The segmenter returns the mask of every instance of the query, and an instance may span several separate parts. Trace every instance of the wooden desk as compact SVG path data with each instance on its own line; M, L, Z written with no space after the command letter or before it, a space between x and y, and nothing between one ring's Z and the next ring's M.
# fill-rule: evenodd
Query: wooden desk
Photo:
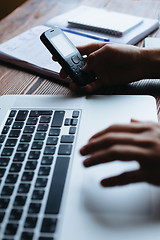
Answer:
M126 13L134 14L138 16L157 18L160 14L160 1L150 0L142 0L138 1L132 0L98 0L100 1L94 0L52 0L28 0L27 2L17 9L7 17L0 22L0 43L1 43L30 28L36 26L40 24L44 24L47 20L55 16L81 4L86 4L92 6L102 7L111 10L118 11ZM32 74L7 64L1 62L0 67L0 95L7 94L62 94L66 95L71 94L70 90L65 86L59 83L56 83L41 76ZM151 36L160 36L160 30L153 32ZM157 101L158 112L159 114L159 106L160 98L156 97ZM137 44L142 47L143 41Z

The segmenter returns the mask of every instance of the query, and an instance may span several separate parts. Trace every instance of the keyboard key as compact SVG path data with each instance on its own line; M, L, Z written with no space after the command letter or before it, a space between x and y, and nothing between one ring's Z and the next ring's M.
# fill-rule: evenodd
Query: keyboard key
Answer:
M5 125L11 125L13 121L13 118L9 117L6 122Z
M17 139L7 139L6 144L5 142L5 146L12 147L14 147L16 145L17 141Z
M57 220L55 219L48 218L44 218L41 229L41 232L46 233L54 233L55 232Z
M26 232L25 230L24 233L23 231L20 239L23 240L32 240L34 235L34 233L30 231Z
M35 190L33 191L32 200L42 200L44 195L44 191L42 190Z
M54 240L54 238L52 237L39 237L38 240Z
M59 146L58 155L70 155L72 150L72 145L70 144L62 144Z
M49 132L49 136L59 136L60 134L60 129L56 128L58 129L52 128L51 128Z
M78 118L79 116L79 111L73 111L72 117L74 118Z
M37 178L35 186L37 188L45 188L47 184L48 179L46 178Z
M40 153L40 151L30 151L28 158L29 159L37 159L35 160L39 159Z
M9 172L17 173L20 172L22 165L21 163L12 163L11 167L10 168Z
M16 153L13 159L13 161L17 161L20 162L24 161L26 153Z
M55 111L51 126L54 127L61 127L62 125L65 112L66 111Z
M32 145L31 149L41 150L43 146L43 142L41 141L34 141Z
M38 218L36 217L27 217L25 221L24 228L35 228L37 221Z
M28 111L26 110L19 110L15 120L18 121L25 121L26 117L27 119Z
M50 167L40 167L38 174L38 176L48 176L50 172Z
M16 110L11 110L10 115L9 113L9 117L15 117L15 116L17 112Z
M49 123L51 119L51 117L49 116L41 116L40 121L40 123Z
M39 117L41 115L52 115L53 111L51 110L52 111L48 110L50 111L44 110L46 111L31 111L29 116L32 117Z
M43 111L38 111L39 115L52 115L53 113L53 111L51 110L41 110Z
M53 161L53 156L43 156L41 163L41 165L51 165Z
M25 196L21 196L20 195L16 196L16 197L13 205L19 207L23 207L25 204L27 197Z
M6 198L0 198L0 209L6 209L8 206L10 199Z
M18 174L8 174L7 179L6 177L5 183L10 184L15 184L18 178Z
M5 172L5 168L0 168L0 178L2 178L3 177Z
M76 127L70 127L69 132L69 134L75 134L76 132Z
M74 119L74 117L71 121L71 125L74 126L76 126L78 122L78 119Z
M3 131L2 129L2 134L7 134L10 128L10 126L4 126Z
M18 151L22 152L26 152L28 150L29 144L25 143L26 144L20 143L17 148L17 152L20 152Z
M10 159L8 158L0 157L0 167L6 167L8 164Z
M56 145L58 141L58 137L48 137L46 145Z
M34 139L35 140L44 140L46 136L46 133L36 133Z
M13 220L16 221L20 220L20 219L22 215L23 210L21 209L15 209L13 208L10 214L9 220Z
M0 135L0 143L3 143L5 139L6 135Z
M34 133L35 127L36 126L25 126L23 133Z
M26 125L36 125L38 120L39 119L34 117L34 118L29 117L26 123Z
M62 135L61 139L61 143L73 143L74 139L74 136L72 135Z
M34 174L34 172L24 172L22 177L21 181L25 182L32 181Z
M47 124L39 124L37 130L38 131L42 132L46 132L48 129L49 125Z
M66 126L72 125L71 124L71 119L70 118L66 118L64 124Z
M0 225L2 223L5 215L5 212L0 211Z
M32 110L29 115L29 117L39 117L39 112L38 111L34 111Z
M19 193L28 193L30 189L31 184L27 183L22 183L19 185L18 192Z
M28 213L33 214L31 213L35 214L33 213L38 214L39 213L41 205L40 203L31 203L28 210Z
M24 122L14 122L13 127L12 125L12 129L22 129L24 124Z
M3 187L1 194L3 196L11 196L13 192L14 188L13 186L7 186L7 185Z
M31 133L30 135L28 134L23 134L21 137L20 142L30 142L32 137Z
M17 231L18 225L19 224L13 223L8 223L6 227L5 232L6 235L11 235L9 236L14 235L15 235Z
M70 159L69 157L57 157L57 159L54 172L52 178L49 194L45 211L46 214L58 214L61 202L61 200L65 183L66 175L67 175L68 167Z
M9 134L9 137L12 138L18 138L21 132L20 130L11 130Z
M8 157L12 155L14 149L12 148L4 148L2 151L1 156L7 156L5 157L9 156Z
M54 155L56 148L57 147L51 146L46 146L44 150L44 155Z
M35 170L37 166L37 161L28 161L26 164L25 169L28 170Z

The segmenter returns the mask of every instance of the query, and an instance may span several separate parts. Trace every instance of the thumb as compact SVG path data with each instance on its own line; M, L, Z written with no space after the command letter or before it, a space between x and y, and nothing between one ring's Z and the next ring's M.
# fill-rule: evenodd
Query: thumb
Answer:
M140 123L141 121L131 118L130 122L133 123Z
M85 66L81 69L85 72L89 72L94 70L94 63L95 55L96 54L92 53L87 57L86 62Z

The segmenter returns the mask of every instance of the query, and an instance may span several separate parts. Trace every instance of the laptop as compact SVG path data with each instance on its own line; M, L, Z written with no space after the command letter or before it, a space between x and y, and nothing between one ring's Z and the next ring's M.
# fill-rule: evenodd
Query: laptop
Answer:
M136 161L123 163L118 161L85 169L82 164L83 158L79 153L79 149L84 145L93 134L113 124L120 123L129 123L132 117L141 121L157 121L156 106L154 98L150 96L68 96L59 95L37 96L26 95L13 96L0 96L0 212L0 239L12 239L17 240L21 239L46 240L85 240L110 239L114 240L125 239L159 239L160 233L160 220L159 215L160 189L145 183L132 184L125 186L106 189L101 187L99 182L102 178L120 173L130 169L135 169L139 167Z

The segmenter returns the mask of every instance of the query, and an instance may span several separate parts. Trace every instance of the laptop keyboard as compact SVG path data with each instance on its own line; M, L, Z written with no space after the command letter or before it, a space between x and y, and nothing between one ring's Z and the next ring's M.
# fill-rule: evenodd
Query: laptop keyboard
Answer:
M14 109L9 112L8 117L0 135L0 239L14 239L54 240L57 222L60 217L59 211L68 169L70 163L73 150L73 145L75 141L81 110L20 110Z

